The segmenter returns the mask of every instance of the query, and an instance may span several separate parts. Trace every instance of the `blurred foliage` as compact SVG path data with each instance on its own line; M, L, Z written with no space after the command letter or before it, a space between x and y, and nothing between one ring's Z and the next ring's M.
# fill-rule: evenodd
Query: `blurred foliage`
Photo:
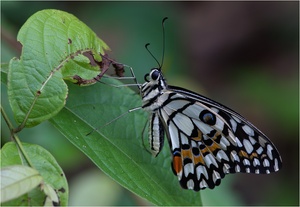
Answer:
M169 17L166 27L166 44L165 61L163 69L170 84L181 86L206 95L234 109L246 117L268 135L278 148L283 160L283 169L277 173L269 175L247 175L243 174L229 175L222 181L222 185L213 191L209 190L201 191L204 205L299 205L299 91L298 84L299 12L299 2L138 2L2 2L1 45L1 62L8 62L11 58L20 56L20 45L15 42L17 32L31 14L42 9L51 8L63 10L73 14L94 30L112 49L110 56L123 63L132 66L140 82L151 67L157 66L153 59L144 48L145 43L151 42L150 50L160 61L162 50L162 32L160 23L163 17ZM19 135L22 141L39 144L52 153L65 172L70 184L70 195L80 196L78 185L83 187L82 176L87 176L101 187L102 181L107 179L99 170L93 171L94 165L47 122L34 128L23 130ZM149 205L144 201L136 197L126 190L116 186L115 181L103 181L110 190L101 191L101 201L89 199L83 204L114 205ZM1 103L13 121L12 114L7 99L6 86L1 84ZM2 146L10 134L1 117L1 134ZM90 186L92 181L87 180L86 184ZM91 177L90 171L97 175ZM73 205L80 201L73 200Z
M13 142L7 142L1 149L1 168L6 167L8 174L7 176L12 176L8 179L4 176L2 188L7 196L1 199L1 204L5 206L26 205L39 206L45 204L47 199L61 204L61 206L67 206L69 197L67 180L61 168L51 153L50 153L39 145L26 143L22 142L22 147L27 153L31 163L34 168L24 165L25 160L21 159L19 145L18 146ZM9 202L2 203L4 199ZM11 183L7 185L7 182ZM6 187L4 187L5 183Z

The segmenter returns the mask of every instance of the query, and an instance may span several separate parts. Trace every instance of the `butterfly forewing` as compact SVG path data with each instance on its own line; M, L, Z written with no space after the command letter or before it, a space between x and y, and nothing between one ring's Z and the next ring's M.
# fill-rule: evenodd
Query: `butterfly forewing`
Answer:
M151 130L149 139L151 148L154 155L158 154L163 144L162 134L164 130L166 132L172 155L172 169L183 188L197 190L208 188L213 188L219 185L223 177L229 173L243 172L260 174L278 171L282 165L280 156L277 150L270 140L259 130L252 124L240 115L227 107L203 96L181 88L167 85L159 69L152 69L150 76L150 80L142 85L143 104L143 108L151 113L150 130Z

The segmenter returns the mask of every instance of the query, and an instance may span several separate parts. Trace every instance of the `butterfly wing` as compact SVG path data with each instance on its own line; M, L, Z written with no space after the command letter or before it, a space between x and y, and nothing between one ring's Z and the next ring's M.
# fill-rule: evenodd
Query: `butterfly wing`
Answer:
M178 177L180 183L183 188L190 189L197 191L208 187L212 189L220 184L221 180L226 174L238 172L255 173L257 174L278 171L281 166L281 158L276 148L268 138L249 122L240 115L228 108L211 100L186 90L175 87L173 90L166 91L160 98L164 103L161 108L157 112L165 128L173 157L172 164L173 171Z

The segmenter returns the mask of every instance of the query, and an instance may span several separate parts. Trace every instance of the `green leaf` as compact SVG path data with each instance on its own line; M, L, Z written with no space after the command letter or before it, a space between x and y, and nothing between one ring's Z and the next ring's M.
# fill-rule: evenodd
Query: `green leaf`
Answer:
M37 170L34 169L27 166L18 165L14 165L12 166L6 167L1 169L1 198L0 202L3 203L18 197L30 191L41 183L43 179L42 178Z
M24 149L35 168L39 173L42 177L44 181L44 185L50 185L57 193L59 197L61 206L66 206L68 202L68 186L66 178L62 170L58 164L53 156L46 150L38 145L25 143L22 143ZM22 161L20 157L18 149L14 142L9 142L4 145L1 150L1 168L14 165L21 165ZM5 205L28 205L29 202L33 206L37 205L42 206L48 196L46 197L44 193L39 189L41 188L37 188L23 196L11 201L5 203Z
M143 134L143 129L149 127L146 124L149 115L141 109L128 114L106 126L104 125L128 110L141 105L141 97L127 87L116 88L108 85L99 83L88 87L78 87L68 84L70 90L66 106L54 117L50 121L57 128L76 146L83 152L100 168L108 175L126 188L156 205L201 205L201 198L200 193L189 190L185 190L181 188L176 176L172 172L171 167L170 150L167 142L164 148L157 158L152 157L148 149L144 147L148 145L148 140L147 129ZM104 126L87 137L86 134L92 131L96 127ZM108 79L106 81L112 84L118 84L116 80Z
M62 108L65 104L68 91L67 86L63 79L72 80L73 76L76 75L88 80L99 74L99 67L92 65L88 58L88 54L98 61L102 60L100 54L104 54L104 50L109 49L107 45L86 25L71 14L57 10L42 10L31 16L22 27L19 32L17 38L19 42L23 45L22 52L20 59L13 58L9 63L8 80L8 93L9 99L16 121L27 127L32 127L56 115Z

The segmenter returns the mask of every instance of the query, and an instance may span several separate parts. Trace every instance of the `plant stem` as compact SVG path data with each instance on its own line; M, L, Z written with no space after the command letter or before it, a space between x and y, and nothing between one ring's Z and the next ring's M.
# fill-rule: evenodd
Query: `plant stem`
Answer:
M14 139L16 143L24 158L30 167L35 168L27 154L24 148L23 147L23 146L20 140L16 134L13 134L13 139Z
M14 140L19 150L22 154L22 155L30 167L34 168L34 166L31 162L26 152L23 147L21 142L17 135L14 133L14 129L12 124L9 119L2 106L3 105L0 105L1 111L1 113L11 133L11 139Z
M4 110L2 106L3 105L0 105L1 111L1 113L5 121L8 126L8 127L12 133L13 127L10 121L9 120L9 119Z

